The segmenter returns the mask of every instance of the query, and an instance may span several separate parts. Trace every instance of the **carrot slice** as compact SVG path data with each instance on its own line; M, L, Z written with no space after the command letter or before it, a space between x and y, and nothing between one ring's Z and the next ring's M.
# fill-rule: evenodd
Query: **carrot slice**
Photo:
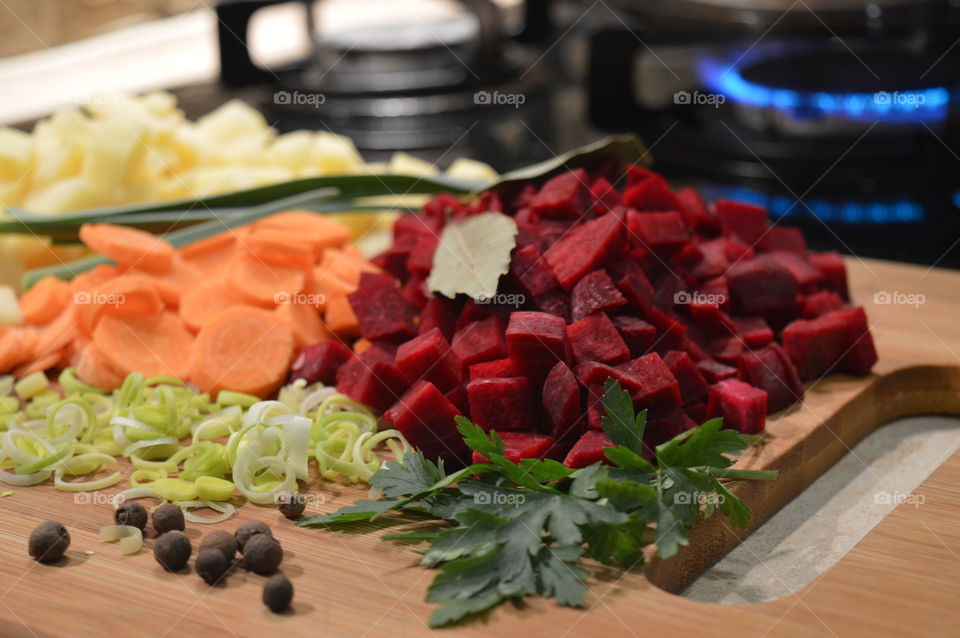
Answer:
M302 291L305 281L305 275L302 270L283 266L271 265L252 257L246 257L237 262L230 274L230 282L234 289L248 302L260 306L271 308L277 305L278 300L287 299Z
M11 328L0 328L0 373L7 373L22 362L23 358L23 345L19 337L18 331Z
M198 332L208 321L227 308L245 303L243 297L238 293L223 279L215 279L200 284L182 296L179 308L179 313L185 324L191 331Z
M60 351L79 335L79 322L75 305L69 305L56 319L43 329L36 341L32 355L33 359L40 359L52 353Z
M296 235L281 230L269 228L258 228L253 231L244 243L244 247L255 257L271 265L286 266L303 270L311 268L315 265L315 256L313 246Z
M122 268L136 267L152 273L163 274L169 271L174 252L173 247L163 239L146 232L132 228L107 224L85 224L80 227L79 235L82 242L93 250L113 260Z
M69 283L53 276L48 276L41 279L21 296L19 302L25 323L33 325L46 325L59 315L70 301L71 292Z
M262 397L271 394L283 383L288 372L294 349L294 340L291 328L272 312L247 306L238 306L224 310L202 328L196 339L190 378L203 392L215 394L224 389L248 393Z
M325 327L316 308L310 305L295 303L285 303L278 306L276 312L278 317L292 328L296 346L300 348L330 339L332 335Z
M327 297L326 304L325 319L326 327L337 336L345 339L359 336L359 325L355 314L346 296L340 296Z
M212 275L224 270L233 262L235 256L239 253L237 236L234 230L204 239L181 248L179 253L185 262L204 273Z
M76 365L78 379L108 392L120 387L126 378L112 368L110 362L93 343L89 343L82 351Z
M159 315L122 318L108 315L102 317L93 334L93 343L110 363L113 369L124 377L136 371L148 376L170 375L185 380L189 371L193 337L177 314L166 312Z
M169 271L162 275L152 274L148 275L156 286L161 298L168 308L176 309L179 305L182 295L187 291L191 289L204 278L204 271L188 262L178 255L174 255Z
M318 213L307 211L288 211L273 215L257 222L256 226L258 230L267 228L282 231L296 236L300 241L309 243L313 248L317 259L321 258L325 250L332 247L340 248L351 238L351 232L349 228Z
M14 377L21 378L37 372L45 371L58 365L63 357L63 350L58 352L50 353L38 359L25 362L14 369Z
M312 277L315 288L328 298L348 295L356 290L357 284L346 281L336 274L328 270L324 271L320 265L313 270Z

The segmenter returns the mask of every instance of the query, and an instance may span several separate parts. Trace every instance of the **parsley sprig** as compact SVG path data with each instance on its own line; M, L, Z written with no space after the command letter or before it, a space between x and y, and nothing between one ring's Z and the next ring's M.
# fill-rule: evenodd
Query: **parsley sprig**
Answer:
M300 526L330 528L374 520L394 511L453 523L442 531L387 534L383 539L427 542L420 564L439 570L427 593L427 600L439 604L428 623L435 627L453 623L509 600L535 594L554 598L563 606L583 606L586 572L577 565L586 555L605 564L631 569L641 566L652 543L660 557L672 557L688 539L688 529L718 509L734 527L745 527L751 516L745 505L720 479L772 480L776 471L732 470L733 456L748 446L747 440L736 431L722 429L721 419L713 419L656 447L652 463L644 458L643 438L647 411L635 413L632 400L616 381L608 379L605 385L603 429L616 446L604 450L609 464L597 463L575 471L553 460L526 459L517 464L506 458L503 440L494 432L487 433L467 419L458 416L457 425L468 447L489 460L448 474L441 460L435 464L418 452L404 454L402 462L386 462L369 483L384 496L378 500L360 500L336 512L304 519ZM396 516L396 524L409 523L409 517Z

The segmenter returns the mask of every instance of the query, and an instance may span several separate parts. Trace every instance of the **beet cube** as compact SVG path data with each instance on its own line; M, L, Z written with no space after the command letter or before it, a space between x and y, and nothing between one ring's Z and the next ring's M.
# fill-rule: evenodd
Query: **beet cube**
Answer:
M642 243L646 247L656 253L661 254L672 255L682 248L690 239L689 234L680 213L674 211L654 213L645 213L641 214L630 211L628 215L628 227Z
M735 429L743 434L755 434L764 431L767 411L767 394L762 390L736 379L728 379L715 384L710 388L707 411L710 418L720 417L724 418L724 426Z
M549 266L535 246L528 245L517 249L511 259L510 272L523 293L532 298L538 297L558 288L559 284Z
M409 386L404 376L397 367L392 364L381 361L374 361L369 363L358 357L359 365L353 366L349 372L342 374L337 384L337 391L347 395L356 401L372 407L377 410L384 411L396 402Z
M843 308L843 301L839 294L831 290L822 290L800 298L800 314L802 318L809 319L813 319L835 310L839 310Z
M664 181L664 178L656 172L639 165L632 164L627 167L626 173L627 179L627 188L633 187L643 182L651 179Z
M615 447L614 443L602 432L594 430L588 430L573 446L562 463L566 466L575 469L585 467L597 462L605 462L604 449L608 447Z
M492 361L479 363L469 366L469 378L471 381L479 379L490 378L516 377L519 373L512 359L506 358Z
M732 319L715 304L707 303L696 303L696 300L714 300L698 292L688 297L695 301L687 306L689 314L698 327L711 334L730 334L736 330L736 325Z
M586 423L582 412L579 383L570 368L564 362L558 362L551 370L544 382L542 394L542 404L546 420L545 424L549 432L557 439L563 441L578 437L586 428Z
M878 359L864 310L858 307L830 312L812 320L797 320L786 326L782 334L784 348L803 380L809 380L819 378L831 370L856 374L867 374Z
M464 327L471 323L489 318L494 315L492 311L494 306L490 304L478 304L474 299L468 299L464 304L457 319L455 326L455 333L460 331Z
M565 323L562 318L547 313L526 311L519 311L511 314L506 333L506 343L510 356L525 374L544 375L559 361L568 361Z
M637 408L667 407L678 407L682 405L679 383L658 353L651 353L644 356L619 365L618 368L637 380L640 386L640 391L631 391L631 395Z
M432 384L423 380L414 385L384 414L384 421L398 429L412 446L420 450L431 460L441 458L449 462L463 462L467 449L453 419L461 412Z
M406 238L410 238L414 239L425 236L438 236L442 228L444 221L442 215L433 217L407 213L399 216L394 223L393 231L394 239L399 240Z
M696 190L690 187L683 187L674 193L678 205L678 209L689 229L711 234L720 229L719 225L710 213L704 200Z
M764 346L774 340L774 332L763 318L759 317L734 318L735 329L736 333L748 348L756 348Z
M430 293L426 286L425 279L417 275L410 277L400 289L401 295L410 305L410 306L421 312L430 298Z
M420 322L418 328L420 335L435 328L439 329L445 338L449 339L453 338L457 314L457 306L455 302L439 296L433 296L427 302L420 314Z
M714 205L716 215L724 235L738 238L749 246L754 246L763 238L766 232L766 221L767 215L766 210L760 207L745 203L727 200L717 200Z
M758 256L738 263L730 268L726 276L732 299L733 306L744 314L766 316L792 310L796 305L798 285L795 278L787 269L765 256Z
M562 318L565 322L569 320L571 313L571 305L570 296L562 290L558 289L537 297L534 300L534 304L538 310Z
M504 456L512 462L517 463L524 459L541 459L546 458L553 448L555 443L554 437L547 435L523 432L507 432L498 433L504 444ZM476 451L472 453L472 463L488 463L487 459Z
M603 427L603 418L606 414L604 400L604 386L600 384L594 384L587 388L586 402L587 410L587 429L602 431Z
M767 347L757 350L744 352L740 357L738 366L742 380L767 392L767 406L770 413L775 412L788 407L803 398L804 390L795 367L778 344L772 343Z
M808 288L819 283L823 278L822 273L803 256L796 253L784 251L773 251L766 253L767 258L782 266L790 272L796 280L799 287L804 288Z
M623 248L625 234L622 220L615 210L611 213L577 226L550 248L546 253L545 257L562 287L568 291L586 274L596 269L606 262L619 256Z
M396 346L387 342L379 342L369 347L360 355L350 357L336 372L336 380L338 384L342 382L355 383L361 371L370 366L375 362L393 364L395 358Z
M452 350L458 355L465 366L469 366L476 363L501 359L507 356L507 349L503 331L503 322L497 317L489 317L479 321L475 321L464 326L457 331L452 342Z
M712 359L704 359L695 363L709 384L714 384L724 380L737 377L738 371L736 368L722 364Z
M630 358L630 350L619 334L613 323L605 314L595 313L576 322L566 327L566 334L568 343L573 356L576 362L596 361L612 365L626 361Z
M573 321L577 321L593 313L613 311L622 306L627 304L627 301L613 283L606 271L602 270L596 270L582 278L574 287L571 294L572 317Z
M682 408L672 408L668 410L651 410L648 416L644 439L649 442L649 448L666 442L687 431L697 427L697 423L689 417Z
M632 356L638 357L646 353L655 340L656 332L656 328L652 325L636 317L624 316L613 317L613 322L630 351Z
M452 351L449 344L437 327L399 346L395 361L397 367L411 385L421 379L429 381L445 392L460 384L463 380L463 365L458 355Z
M814 253L810 254L809 258L812 265L818 269L823 275L823 287L839 294L844 301L849 301L849 296L846 271L843 259L838 252L829 251L831 252Z
M383 339L401 341L414 336L417 332L414 323L414 310L401 294L393 277L386 275L363 273L357 290L347 296L357 319L362 337L372 341Z
M679 205L667 182L661 177L655 175L632 186L629 185L623 195L624 205L642 212L654 212L675 211L679 209Z
M588 395L602 400L603 394L603 386L608 378L612 378L620 383L622 389L632 394L642 392L643 388L641 380L627 370L623 369L622 365L615 367L597 362L586 362L576 365L575 372L577 377L581 384L587 387L589 391Z
M638 312L643 313L653 305L655 290L642 269L633 259L626 259L609 264L608 271L616 286L628 301L633 309Z
M444 394L447 399L453 405L463 414L469 414L469 402L465 386L459 385Z
M703 402L707 397L709 386L702 373L687 353L682 351L670 351L664 358L664 362L679 384L682 401L684 405L688 405Z
M583 215L591 207L592 197L586 184L587 176L586 171L581 168L555 176L547 181L533 198L529 207L544 217L557 218L576 219Z
M328 385L335 383L337 370L353 356L351 350L335 339L315 344L309 345L302 349L292 366L291 375L291 380L305 379L310 384L319 382Z
M700 424L706 422L707 418L707 403L705 402L684 406L684 411L695 423Z
M600 215L610 211L622 204L622 199L620 194L610 182L605 178L601 176L594 181L590 188L590 192L593 198L593 211L595 215Z
M805 240L802 231L796 228L791 228L779 226L775 226L768 229L760 244L763 250L768 251L783 251L790 252L805 258L807 257L807 249Z
M744 342L737 336L729 336L727 337L718 337L711 340L707 345L707 350L708 354L721 363L729 365L736 365L739 358L744 349Z
M535 430L538 425L533 397L528 379L523 377L477 379L470 382L466 386L471 418L475 424L486 430Z
M719 238L698 244L699 249L702 256L700 260L691 270L691 275L698 280L705 280L723 275L726 271L729 265L729 260L726 253L726 239Z

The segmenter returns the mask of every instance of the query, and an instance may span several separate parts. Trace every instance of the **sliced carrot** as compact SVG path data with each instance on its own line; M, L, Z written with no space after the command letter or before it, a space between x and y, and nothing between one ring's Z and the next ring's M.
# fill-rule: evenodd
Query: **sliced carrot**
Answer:
M177 314L166 312L158 315L121 318L104 314L93 333L93 343L110 363L113 369L124 376L136 371L148 376L167 375L185 379L189 371L193 337Z
M288 211L273 215L257 222L256 229L263 229L268 228L290 233L313 246L316 258L320 259L327 248L340 248L351 238L351 232L349 228L318 213L307 211Z
M126 274L102 284L95 289L94 296L94 301L100 303L107 314L124 317L155 314L162 312L164 306L155 279L146 275L134 274Z
M215 279L199 284L182 296L179 308L179 314L190 331L197 332L212 318L227 308L245 303L244 298L232 288L225 279Z
M82 242L93 250L113 260L122 268L130 268L134 267L156 274L163 274L169 271L174 252L173 247L163 239L141 230L128 227L105 224L85 224L80 227L79 235Z
M21 296L19 302L25 323L33 325L46 325L62 312L66 306L70 302L71 290L69 283L53 276L48 276L43 278Z
M272 312L247 306L237 306L223 311L206 324L196 338L190 378L202 391L215 394L224 389L248 393L262 397L271 394L282 384L287 375L294 349L294 340L291 328Z
M359 327L357 318L346 296L338 296L328 297L326 301L325 322L327 328L336 335L341 338L351 338L359 336Z
M333 272L320 270L322 267L318 266L312 270L312 277L315 288L328 298L350 294L356 290L357 284L345 280Z
M75 305L70 305L52 322L42 330L33 349L33 359L40 359L52 353L60 351L79 335L79 322Z
M207 275L214 275L227 269L239 253L237 235L233 230L188 245L181 248L179 253L185 262Z
M81 355L86 346L90 344L91 340L85 336L81 335L69 343L64 350L62 362L63 367L71 366L75 367L77 366Z
M156 286L161 298L168 308L174 309L179 306L182 295L204 279L204 271L185 260L179 255L175 255L171 262L170 270L166 273L161 275L153 274L148 275Z
M352 255L348 256L342 251L338 249L332 248L325 251L323 257L318 265L316 269L322 276L333 275L347 283L355 288L359 283L361 266Z
M356 341L353 346L354 353L358 355L362 354L371 347L373 346L373 343L367 339L361 338Z
M269 228L257 228L250 235L243 244L247 251L255 257L271 265L287 266L304 270L311 268L315 265L315 256L313 246L296 235L285 231Z
M21 378L37 372L42 372L57 366L61 361L63 357L63 350L51 353L37 359L28 361L21 364L13 371L14 377Z
M325 327L317 309L313 306L296 303L285 303L278 306L276 310L277 316L292 328L296 346L300 348L331 339L332 334Z
M253 257L244 257L236 263L230 274L230 282L233 287L249 303L265 307L272 308L280 301L302 291L305 281L304 271L294 268L267 264Z
M125 377L111 367L110 361L104 356L94 344L89 343L82 351L76 365L78 378L85 382L108 392L120 387L124 381Z
M23 361L24 348L17 331L11 328L5 327L0 329L0 373L7 374Z

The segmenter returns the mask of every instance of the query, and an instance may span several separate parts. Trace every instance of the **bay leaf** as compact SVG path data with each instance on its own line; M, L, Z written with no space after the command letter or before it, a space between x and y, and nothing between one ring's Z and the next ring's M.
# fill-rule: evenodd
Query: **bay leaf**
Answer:
M458 294L465 294L476 300L492 299L496 295L499 278L508 272L511 252L516 247L517 226L512 218L497 212L485 212L459 221L448 223L444 229L433 258L431 272L427 282L430 291L453 299Z

